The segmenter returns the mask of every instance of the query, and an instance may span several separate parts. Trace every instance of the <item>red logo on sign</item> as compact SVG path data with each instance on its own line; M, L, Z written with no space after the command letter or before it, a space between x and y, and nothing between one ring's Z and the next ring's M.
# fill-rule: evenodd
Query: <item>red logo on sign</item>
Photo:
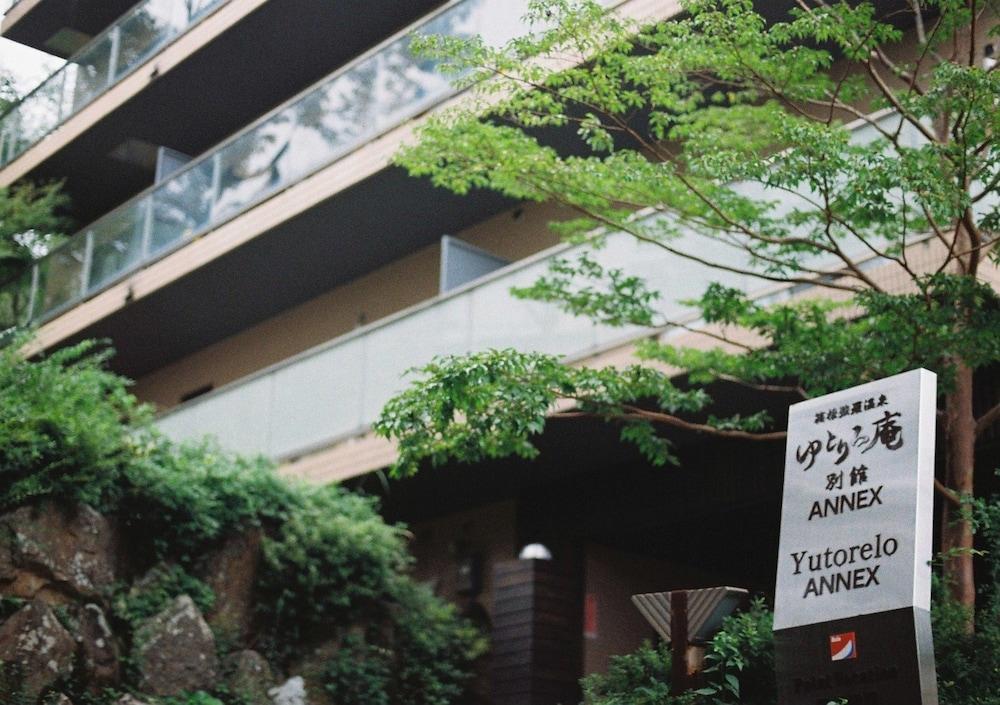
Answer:
M854 632L847 632L830 636L830 653L832 661L843 661L857 658L857 651L856 636Z

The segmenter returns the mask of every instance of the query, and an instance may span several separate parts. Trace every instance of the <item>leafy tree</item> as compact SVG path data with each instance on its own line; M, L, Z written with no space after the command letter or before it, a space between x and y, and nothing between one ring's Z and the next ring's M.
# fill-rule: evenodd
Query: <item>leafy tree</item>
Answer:
M966 609L974 604L973 536L966 506L974 499L973 473L977 439L1000 419L1000 405L975 416L973 373L1000 361L1000 299L988 280L996 272L1000 159L1000 71L984 59L984 39L995 34L995 4L986 0L915 0L895 5L799 0L781 17L764 18L748 0L687 0L681 17L647 25L619 18L592 1L536 0L528 13L536 31L501 48L450 38L422 39L422 50L444 61L473 92L469 102L430 120L396 160L408 170L458 194L487 188L522 201L557 201L580 214L557 227L584 252L557 260L548 275L515 295L548 302L603 324L667 328L684 324L662 318L656 306L660 293L625 271L603 267L596 254L610 233L622 233L693 262L786 285L809 285L817 294L766 307L740 291L714 283L693 305L717 346L711 350L679 349L653 339L638 344L635 367L594 370L569 367L555 357L511 350L437 359L410 388L389 403L375 428L399 444L398 473L412 473L423 463L535 454L532 440L552 417L588 415L622 425L622 435L659 464L671 459L666 428L759 441L785 437L764 414L714 418L705 384L721 379L757 390L810 397L922 365L938 373L946 469L936 486L946 504L941 546L952 591ZM682 369L693 386L679 387L653 362ZM720 243L741 253L742 265L711 258ZM874 136L866 142L852 138L852 122ZM888 276L873 276L872 262Z

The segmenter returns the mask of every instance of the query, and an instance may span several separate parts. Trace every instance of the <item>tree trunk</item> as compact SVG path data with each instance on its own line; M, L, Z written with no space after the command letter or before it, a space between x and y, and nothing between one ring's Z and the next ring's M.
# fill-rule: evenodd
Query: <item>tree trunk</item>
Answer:
M973 497L974 484L975 419L973 413L973 374L971 369L960 361L956 366L955 389L945 398L946 485L964 499ZM973 533L971 523L963 515L962 508L948 501L943 504L941 535L941 548L947 557L944 566L944 574L954 599L970 610L967 628L970 633L974 630L975 587L972 550L973 546Z

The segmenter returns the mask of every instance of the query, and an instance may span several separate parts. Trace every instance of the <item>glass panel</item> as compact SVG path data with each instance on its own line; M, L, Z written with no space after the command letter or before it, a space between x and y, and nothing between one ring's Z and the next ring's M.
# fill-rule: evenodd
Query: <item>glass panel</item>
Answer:
M179 33L187 23L187 14L183 5L175 0L149 0L120 23L121 35L115 74L118 78L143 62L170 38Z
M289 109L277 114L225 146L219 153L220 172L219 181L219 193L212 215L212 220L218 220L241 210L264 195L273 191L287 181L283 175L285 164L283 157L287 151L294 126L295 110Z
M30 304L32 273L32 269L29 265L18 278L0 287L0 330L27 323L30 317Z
M220 0L187 0L183 3L188 14L189 21L195 20L215 5L219 3Z
M97 287L135 266L143 256L159 253L183 239L215 225L344 155L379 131L387 130L453 93L449 80L436 71L436 63L411 55L409 37L402 37L320 84L304 96L166 180L144 198L124 206L95 225L95 246L88 288ZM70 61L56 82L38 97L66 115L90 101L108 86L113 34L120 37L114 73L116 77L138 65L170 37L182 31L196 15L226 0L147 0L116 24L114 32L98 39ZM416 31L467 37L483 32L490 44L500 43L519 33L527 0L467 0L434 17ZM45 312L68 301L76 254L61 253L46 262ZM43 123L34 131L18 127L31 111L27 101L3 120L0 133L16 134L15 152L50 129ZM151 208L148 254L142 252L147 207Z
M148 199L143 199L109 215L93 226L93 247L91 265L89 275L88 289L94 289L111 280L134 266L142 257L143 230Z
M74 113L87 104L107 88L109 77L109 63L111 58L112 40L110 34L105 36L86 48L79 54L70 59L69 63L76 67L75 80L72 89L71 108Z
M85 251L85 239L82 235L54 251L39 262L40 279L39 288L41 295L41 308L35 315L46 315L81 295L82 291L82 273Z
M212 160L208 158L167 181L152 193L153 211L152 232L150 246L150 254L157 253L181 239L188 237L206 226L209 219L211 204Z
M19 128L18 141L23 144L30 144L35 142L55 127L58 122L58 113L61 108L62 88L62 80L51 80L39 86L31 95L31 100L17 106L15 121ZM54 78L61 79L61 74Z
M8 138L0 150L0 164L5 164L27 149L66 119L106 90L109 86L147 59L209 10L228 0L147 0L118 20L111 29L86 46L7 114L0 117L0 134L17 134L16 140ZM111 68L113 39L115 35L120 36L115 66Z

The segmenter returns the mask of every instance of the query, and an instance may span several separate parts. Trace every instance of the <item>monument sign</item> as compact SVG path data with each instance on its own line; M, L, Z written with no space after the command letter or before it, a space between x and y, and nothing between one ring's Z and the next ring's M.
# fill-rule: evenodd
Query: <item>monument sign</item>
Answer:
M937 699L929 616L936 402L936 375L919 369L792 405L789 414L774 620L779 705L821 705L846 699L849 705L935 705Z

